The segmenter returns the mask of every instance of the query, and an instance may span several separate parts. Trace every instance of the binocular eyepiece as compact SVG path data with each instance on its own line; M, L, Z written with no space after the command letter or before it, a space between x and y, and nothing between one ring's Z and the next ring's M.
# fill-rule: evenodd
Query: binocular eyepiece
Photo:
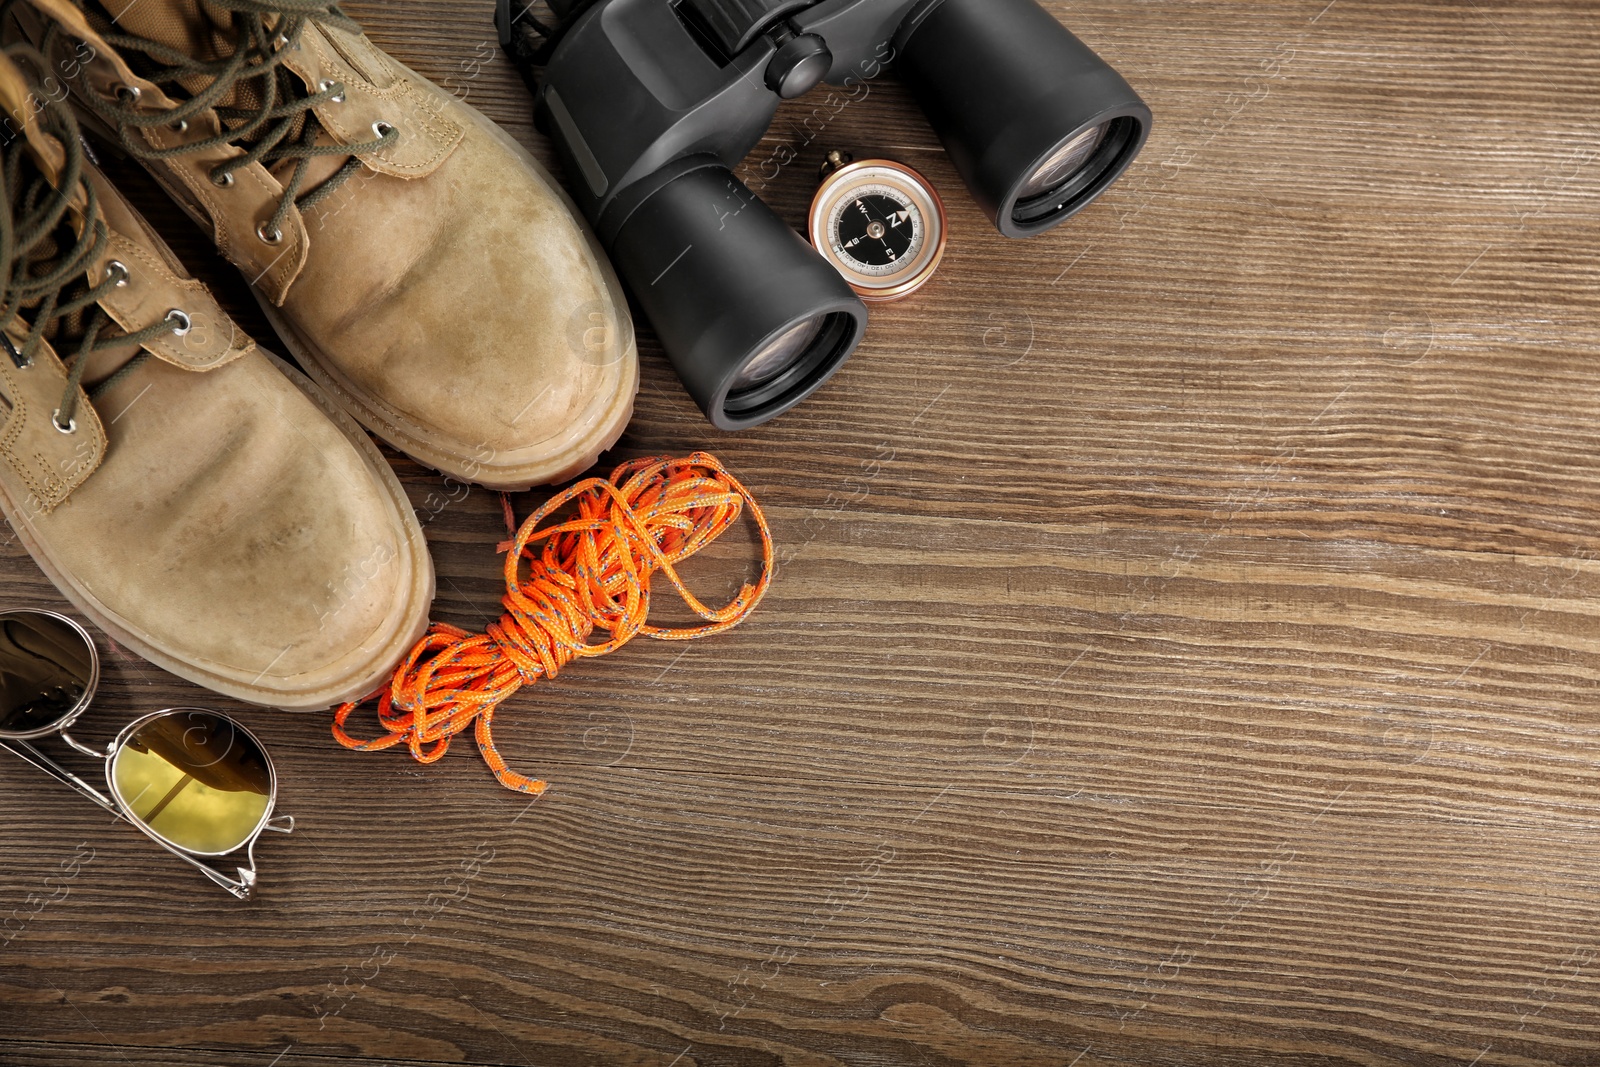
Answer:
M841 275L732 173L767 131L781 100L799 96L823 82L850 87L892 63L919 103L979 206L1008 238L1044 233L1087 205L1124 173L1148 138L1152 114L1125 80L1033 0L599 0L572 23L549 56L535 111L566 165L574 198L594 227L692 396L718 428L741 429L773 419L819 389L858 346L867 325L866 307ZM518 16L501 0L501 41L517 55Z

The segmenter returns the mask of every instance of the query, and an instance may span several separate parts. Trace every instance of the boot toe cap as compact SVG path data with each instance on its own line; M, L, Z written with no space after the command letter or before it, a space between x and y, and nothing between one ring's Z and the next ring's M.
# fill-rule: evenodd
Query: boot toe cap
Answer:
M295 709L324 707L371 691L393 667L425 625L434 580L420 530L391 475L372 468L382 458L359 447L307 393L261 356L249 356L211 374L197 375L154 364L107 399L112 408L145 389L115 422L105 463L65 505L32 525L59 586L100 625L142 654L182 676L239 699Z
M426 179L412 181L378 174L366 180L347 208L308 218L313 252L283 307L274 316L311 368L367 426L428 465L482 484L518 488L561 476L614 441L628 417L639 377L632 321L615 275L567 200L524 151L474 123L453 155Z

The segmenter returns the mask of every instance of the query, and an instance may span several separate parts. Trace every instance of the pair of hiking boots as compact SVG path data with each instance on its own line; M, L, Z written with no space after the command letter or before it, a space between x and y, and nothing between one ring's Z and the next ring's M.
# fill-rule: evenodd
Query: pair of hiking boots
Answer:
M23 544L69 600L118 642L176 674L244 701L306 711L369 694L423 633L434 592L433 567L414 511L364 427L424 464L462 480L509 491L575 476L617 440L630 417L639 374L631 324L615 276L569 202L527 152L482 116L376 48L331 0L9 0L1 5L0 105L6 113L0 229L0 506ZM146 167L242 273L309 380L246 337L92 161L82 129Z

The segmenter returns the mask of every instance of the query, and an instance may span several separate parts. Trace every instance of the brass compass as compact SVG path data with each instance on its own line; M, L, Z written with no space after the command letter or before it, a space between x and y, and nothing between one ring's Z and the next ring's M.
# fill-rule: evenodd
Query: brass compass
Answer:
M809 220L810 241L866 302L881 302L905 298L926 283L941 262L946 244L947 223L942 201L929 182L909 166L885 159L854 160L840 151L832 151L823 169L824 179L813 200Z

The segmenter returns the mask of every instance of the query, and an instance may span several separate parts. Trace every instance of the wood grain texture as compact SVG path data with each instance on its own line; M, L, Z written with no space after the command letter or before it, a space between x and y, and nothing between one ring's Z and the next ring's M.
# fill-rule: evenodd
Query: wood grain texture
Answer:
M640 413L612 459L710 447L765 503L784 559L770 597L746 628L688 648L641 642L519 697L498 722L505 752L556 785L533 806L497 788L467 744L434 766L336 748L326 719L231 707L105 645L104 694L82 733L106 736L134 712L198 701L241 714L273 748L296 834L263 842L261 899L241 907L19 763L0 775L0 1064L324 1067L393 1064L1063 1067L1294 1064L1358 1067L1600 1064L1600 782L1596 698L1600 683L1600 318L1600 28L1589 0L1273 0L1251 3L1056 0L1048 6L1135 83L1159 117L1150 147L1121 185L1059 232L1024 244L1002 241L975 210L909 95L888 77L848 106L819 93L786 107L744 174L797 223L827 147L882 146L926 171L949 201L953 242L940 276L911 302L875 310L869 342L825 391L777 424L734 437L712 432L679 388L646 327ZM352 1L350 9L401 61L463 93L546 159L521 82L491 47L490 2ZM437 617L477 627L497 611L499 499L458 492L396 455L442 572ZM255 329L266 331L237 280L140 177L133 194ZM7 602L62 606L25 553L6 537L0 567ZM749 541L732 538L694 571L710 592L730 587L748 564Z

